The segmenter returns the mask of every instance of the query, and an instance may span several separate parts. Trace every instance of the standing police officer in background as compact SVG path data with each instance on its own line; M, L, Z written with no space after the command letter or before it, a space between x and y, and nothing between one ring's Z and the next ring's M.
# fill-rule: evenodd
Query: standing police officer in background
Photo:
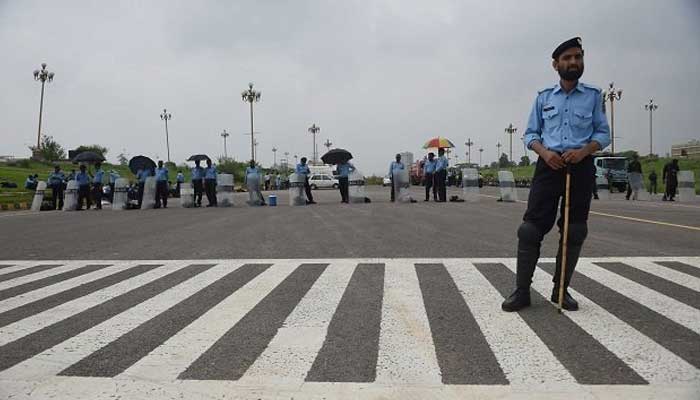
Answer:
M304 185L305 191L307 198L307 204L316 204L316 202L314 201L309 182L309 178L310 170L307 164L306 165L307 159L306 157L302 157L299 164L296 165L295 170L296 174L304 176Z
M396 154L395 159L397 161L392 161L389 168L389 174L391 182L391 202L395 202L395 195L396 197L394 182L394 174L404 170L404 165L401 161L401 154Z
M194 207L201 207L203 190L204 168L200 166L200 160L195 160L195 167L191 171L191 176L192 184L194 192Z
M530 287L534 271L539 258L541 241L554 225L561 198L562 217L556 223L562 231L566 172L568 164L571 175L570 212L563 308L570 311L578 310L578 304L566 291L587 235L587 220L590 208L595 168L591 154L606 147L610 142L608 122L602 108L601 89L579 82L584 66L581 39L577 37L562 43L552 52L553 67L560 75L560 82L552 87L539 91L532 109L524 139L525 145L539 155L529 195L527 210L518 231L518 238L516 291L502 305L503 311L517 311L530 305ZM554 285L551 301L557 303L561 263L561 239L556 259L556 271L553 279Z
M445 148L438 148L438 158L436 164L434 176L434 184L436 187L439 199L438 202L446 202L446 189L447 167L449 166L449 162L445 154Z
M437 188L434 184L434 174L436 166L436 161L434 158L435 154L429 151L427 160L424 161L423 170L424 173L423 176L425 188L425 202L429 201L429 195L432 187L433 198L435 202L438 200L437 195Z
M207 207L217 207L216 189L217 183L217 171L215 166L213 166L211 160L207 158L206 162L208 167L204 169L205 190L208 202Z
M95 203L96 209L101 210L102 206L101 202L103 194L103 184L104 172L101 167L101 163L95 163L95 172L93 180L93 189L92 187L93 200Z
M52 196L53 208L55 209L62 210L64 201L63 196L64 191L63 188L65 177L64 173L61 170L59 165L55 165L53 173L49 174L48 179L48 185L52 190Z
M159 159L158 163L158 167L155 171L156 183L156 199L155 208L160 208L162 203L162 208L167 208L167 203L169 191L168 182L169 177L168 174L168 169L163 165L163 161Z

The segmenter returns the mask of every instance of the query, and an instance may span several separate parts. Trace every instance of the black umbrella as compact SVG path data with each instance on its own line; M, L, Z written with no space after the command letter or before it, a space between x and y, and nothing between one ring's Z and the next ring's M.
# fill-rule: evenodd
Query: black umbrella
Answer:
M153 160L146 156L141 155L131 158L128 165L130 170L133 174L137 174L138 170L144 170L148 169L155 170L157 164Z
M85 151L78 154L73 160L74 163L100 163L106 160L102 155L91 151Z
M187 161L195 161L210 160L210 159L207 155L203 154L195 154L197 155L193 155L188 158Z
M329 164L333 164L344 163L353 158L352 154L348 151L343 149L335 148L337 149L332 149L322 156L321 159L324 163Z

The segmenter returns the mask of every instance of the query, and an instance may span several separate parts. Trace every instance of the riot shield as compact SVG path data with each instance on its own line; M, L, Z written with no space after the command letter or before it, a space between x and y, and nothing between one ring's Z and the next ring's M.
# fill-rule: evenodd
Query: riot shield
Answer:
M595 179L595 183L597 191L598 197L601 200L609 200L610 196L609 186L607 178L603 176L597 176Z
M127 208L128 198L128 180L124 178L119 178L114 182L115 186L113 199L112 206L112 210L124 210Z
M299 206L306 205L306 199L304 190L305 178L303 175L294 173L289 176L289 202L290 206Z
M411 202L409 174L407 169L400 170L393 171L393 178L395 198L397 203L407 203Z
M141 209L153 209L155 206L156 200L155 202L156 188L156 177L150 176L145 179L143 198L142 201Z
M67 184L66 190L64 192L64 204L63 211L74 211L77 209L78 201L78 189L79 187L77 181L71 179Z
M364 203L366 195L365 194L365 180L363 175L359 171L355 170L356 171L352 171L348 178L348 187L349 203Z
M689 203L695 202L697 199L695 192L695 183L694 172L690 170L684 171L678 171L678 199L680 202Z
M217 203L219 207L233 207L234 187L234 178L232 174L219 174L217 177Z
M182 183L180 191L180 201L181 207L186 208L190 208L194 207L194 190L190 183L189 185Z
M43 201L47 184L43 181L39 181L33 199L31 207L31 211L40 211Z
M499 171L498 173L501 198L502 202L517 202L518 199L513 174L511 171Z
M480 196L479 183L479 174L476 168L463 168L462 171L462 176L463 194L465 201L470 202L478 202Z
M251 206L258 206L263 204L264 199L260 190L261 178L260 174L256 173L251 173L246 176L246 184L249 196L248 204Z
M648 200L648 194L645 190L644 185L644 178L642 174L636 172L632 172L628 174L628 179L631 190L632 191L631 196L633 200Z

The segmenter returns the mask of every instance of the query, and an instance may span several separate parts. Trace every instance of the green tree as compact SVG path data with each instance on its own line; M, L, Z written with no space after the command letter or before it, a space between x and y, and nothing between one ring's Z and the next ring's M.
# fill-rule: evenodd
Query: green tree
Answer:
M82 145L76 148L75 151L79 153L87 151L91 151L100 155L105 158L108 151L109 150L105 147L95 144L91 145Z
M504 153L503 152L499 158L498 164L499 168L506 168L511 166L511 163L508 158L507 154Z
M520 160L519 166L525 167L530 165L530 160L528 156L526 155L521 157L521 162Z
M120 165L125 167L128 166L128 159L124 153L120 153L117 157L118 161Z
M66 155L65 151L59 143L54 140L52 136L42 135L41 143L39 149L36 148L36 146L30 146L30 150L35 154L39 154L42 160L50 162L59 161L57 160L65 159Z

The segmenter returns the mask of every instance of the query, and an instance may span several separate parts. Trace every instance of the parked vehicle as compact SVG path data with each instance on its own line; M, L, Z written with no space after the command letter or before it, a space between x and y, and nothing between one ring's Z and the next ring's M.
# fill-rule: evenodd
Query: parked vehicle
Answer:
M628 178L627 171L628 160L624 157L602 156L595 157L596 177L610 177L609 186L617 188L621 192L626 190Z
M332 188L336 189L339 187L339 183L337 179L333 178L333 175L319 174L313 174L309 179L309 184L312 190L320 189L325 188Z
M383 177L383 179L382 186L385 187L391 186L391 178L388 174Z

